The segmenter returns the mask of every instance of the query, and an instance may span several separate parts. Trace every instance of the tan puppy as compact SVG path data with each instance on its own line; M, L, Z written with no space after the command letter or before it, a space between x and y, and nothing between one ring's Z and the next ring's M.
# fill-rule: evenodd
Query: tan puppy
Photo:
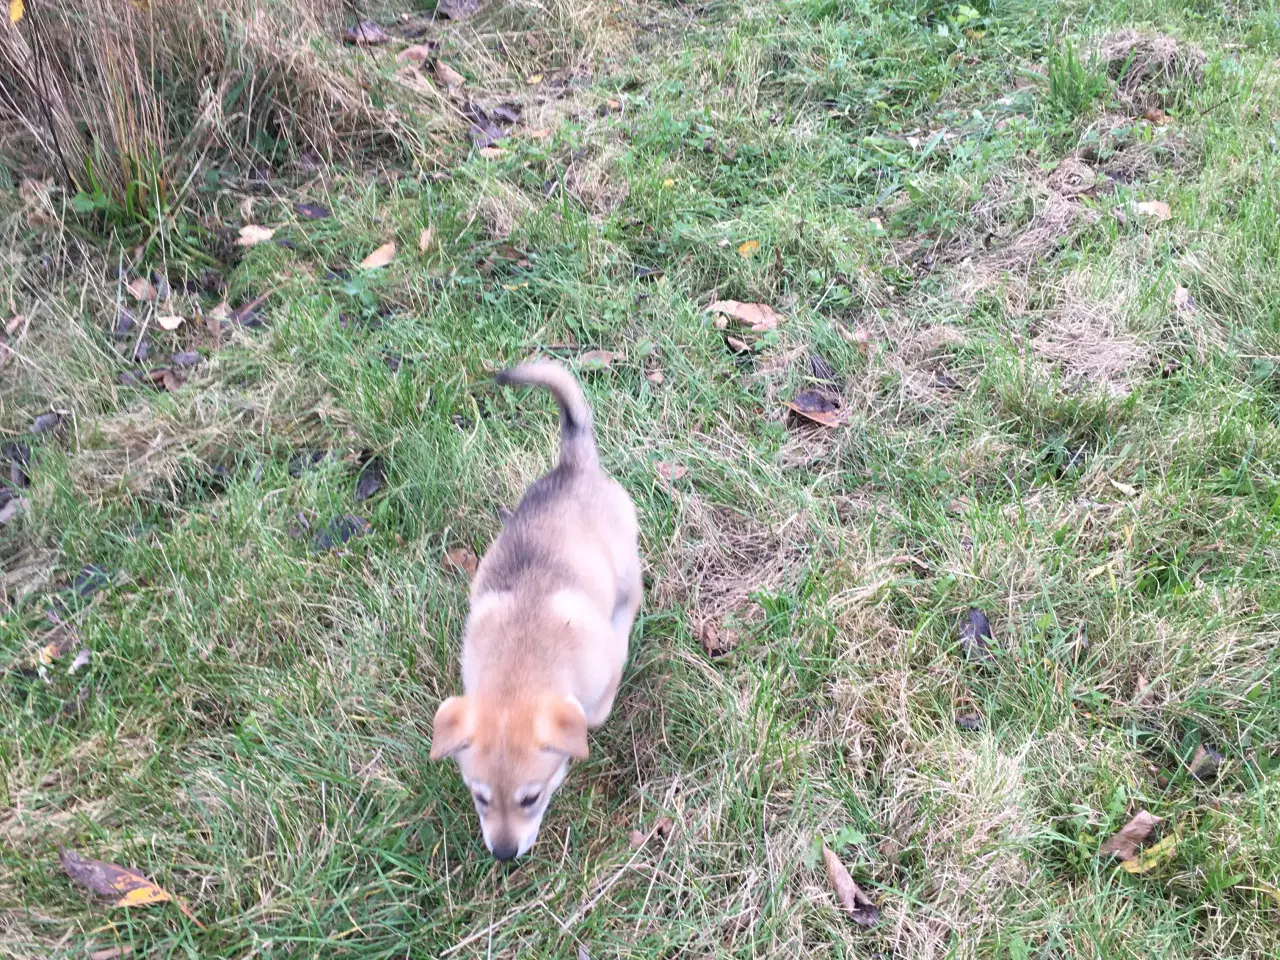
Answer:
M453 756L473 797L487 848L502 861L527 853L535 841L551 795L565 779L569 759L588 756L587 730L602 725L611 711L628 651L629 633L641 599L642 586L635 511L629 496L600 467L587 402L575 378L560 364L539 361L500 373L498 383L540 385L551 391L561 408L561 463L529 488L479 565L471 590L471 608L464 634L462 654L463 695L444 700L435 715L431 759Z

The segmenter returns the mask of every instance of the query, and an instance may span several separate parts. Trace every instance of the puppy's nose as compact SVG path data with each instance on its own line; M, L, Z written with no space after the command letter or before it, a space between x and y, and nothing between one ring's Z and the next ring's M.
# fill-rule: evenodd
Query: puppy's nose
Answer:
M505 843L496 843L491 849L492 854L496 860L504 862L514 859L518 853L518 845L512 842Z

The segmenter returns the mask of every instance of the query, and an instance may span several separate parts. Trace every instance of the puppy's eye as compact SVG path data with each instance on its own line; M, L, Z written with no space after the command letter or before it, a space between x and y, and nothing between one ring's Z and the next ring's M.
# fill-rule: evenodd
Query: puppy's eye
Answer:
M482 808L488 806L488 800L484 797L478 794L473 794L473 798L477 806Z
M540 797L540 793L534 793L523 798L520 802L521 807L527 810L532 809L536 806Z

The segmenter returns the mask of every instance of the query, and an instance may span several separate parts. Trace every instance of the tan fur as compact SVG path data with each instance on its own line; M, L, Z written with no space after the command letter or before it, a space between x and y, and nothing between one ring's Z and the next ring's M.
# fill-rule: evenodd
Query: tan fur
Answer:
M629 634L642 594L636 515L630 497L599 468L586 399L573 376L559 364L539 363L514 368L499 377L499 382L539 385L551 390L561 407L561 464L531 486L480 563L472 587L470 612L464 634L462 657L463 695L444 700L435 717L431 758L454 757L475 801L487 846L500 860L523 854L533 845L549 799L565 777L569 758L584 759L588 753L587 730L601 725L610 713L627 655Z

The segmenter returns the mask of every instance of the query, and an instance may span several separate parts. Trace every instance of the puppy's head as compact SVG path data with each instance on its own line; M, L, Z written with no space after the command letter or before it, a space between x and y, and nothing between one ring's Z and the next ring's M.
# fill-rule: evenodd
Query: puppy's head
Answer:
M549 799L565 778L569 758L584 759L588 754L586 717L580 704L570 697L551 695L532 699L495 700L474 696L451 697L441 704L435 716L430 758L435 761L451 755L457 762L464 781L471 792L488 849L498 860L509 860L528 851L536 839Z

